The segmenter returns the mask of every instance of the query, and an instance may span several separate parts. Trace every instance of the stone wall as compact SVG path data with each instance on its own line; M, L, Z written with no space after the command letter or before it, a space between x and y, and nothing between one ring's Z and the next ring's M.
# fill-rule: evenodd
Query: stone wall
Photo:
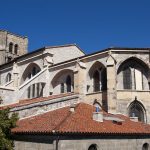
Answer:
M15 146L15 150L30 150L28 149L37 150L82 150L88 150L89 147L93 144L94 144L97 146L97 150L142 150L142 147L144 143L150 144L150 140L149 137L146 137L140 136L140 139L137 135L137 137L125 136L106 136L92 137L94 136L86 137L79 135L75 137L57 136L33 136L34 135L26 136L28 135L24 136L22 135L17 137L16 136ZM56 139L58 139L57 141L56 143Z

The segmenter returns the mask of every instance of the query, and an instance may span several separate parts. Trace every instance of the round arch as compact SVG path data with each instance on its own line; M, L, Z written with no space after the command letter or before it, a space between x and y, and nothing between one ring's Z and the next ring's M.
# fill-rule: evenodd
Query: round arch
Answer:
M97 145L98 144L91 144L90 146L89 144L88 150L99 150L99 149Z
M100 61L95 61L90 67L89 72L88 70L88 75L91 79L93 75L93 73L95 70L99 70L100 68L100 70L104 68L106 68L103 63L99 62Z
M134 61L141 65L142 66L146 69L149 69L149 65L143 60L140 58L133 56L131 57L130 57L124 60L119 62L117 66L117 75L119 73L121 69L124 65L126 63L130 61Z
M56 73L51 81L50 85L51 89L52 87L51 92L52 90L54 94L64 93L68 92L72 92L73 91L74 83L74 75L73 70L69 69L64 69Z
M149 144L148 143L144 143L142 146L142 150L149 150L150 148Z
M130 103L128 107L128 116L131 117L138 117L138 120L142 122L145 122L146 124L147 120L146 110L143 104L135 98L135 100Z
M118 67L117 72L117 80L118 80L117 84L117 88L119 89L123 89L138 90L149 90L149 80L148 82L149 76L149 66L142 60L136 57L130 57L122 62Z
M87 82L88 80L87 87L87 92L93 92L102 91L107 89L107 77L106 68L103 63L102 63L98 61L97 61L93 63L87 73Z
M42 70L40 69L42 68L38 67L40 66L35 63L30 63L26 68L23 73L22 75L20 84L21 84L25 81L28 80Z

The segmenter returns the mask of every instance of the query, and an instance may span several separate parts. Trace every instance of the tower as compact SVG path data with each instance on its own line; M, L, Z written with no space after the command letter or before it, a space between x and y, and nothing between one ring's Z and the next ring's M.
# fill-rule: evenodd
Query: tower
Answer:
M28 42L28 38L24 36L22 36L15 34L9 32L5 30L0 30L0 65L1 65L10 61L17 57L27 53Z

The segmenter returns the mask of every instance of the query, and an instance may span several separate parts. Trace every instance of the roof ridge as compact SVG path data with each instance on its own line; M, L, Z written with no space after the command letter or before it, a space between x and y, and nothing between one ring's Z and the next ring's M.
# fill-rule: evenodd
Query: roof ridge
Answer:
M68 114L57 126L53 129L59 131L60 128L65 122L72 114L73 113L68 110ZM80 104L81 103L78 103L75 108L77 109ZM69 107L70 109L70 106Z

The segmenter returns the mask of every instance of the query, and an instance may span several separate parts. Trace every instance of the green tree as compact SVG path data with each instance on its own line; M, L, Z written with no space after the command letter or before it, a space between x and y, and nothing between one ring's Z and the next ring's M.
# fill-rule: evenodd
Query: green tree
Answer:
M0 111L0 150L13 150L13 141L11 135L11 129L15 127L16 126L16 122L18 119L18 114L14 113L11 116L10 114L10 110L8 107L7 109L1 110Z

